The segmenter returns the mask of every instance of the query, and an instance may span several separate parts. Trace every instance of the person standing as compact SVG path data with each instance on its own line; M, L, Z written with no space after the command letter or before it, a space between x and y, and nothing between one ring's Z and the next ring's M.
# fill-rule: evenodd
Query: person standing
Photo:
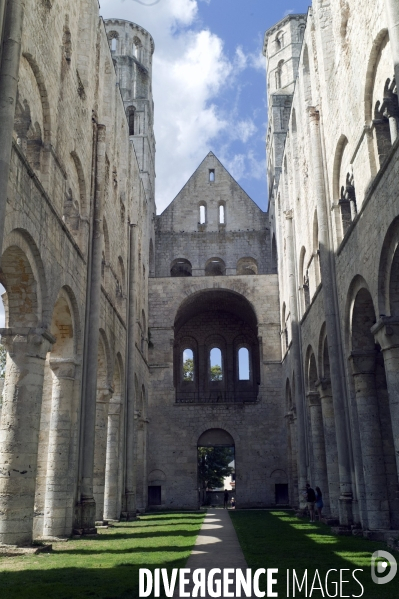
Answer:
M310 517L310 522L314 522L316 520L314 519L315 513L315 505L316 497L314 489L311 487L309 483L307 483L306 486L306 499Z
M228 507L228 502L229 496L228 491L226 488L224 491L224 509L227 509Z
M323 503L322 494L320 487L316 486L315 488L315 492L316 500L315 504L318 516L319 521L321 521L322 515L322 509L324 505Z

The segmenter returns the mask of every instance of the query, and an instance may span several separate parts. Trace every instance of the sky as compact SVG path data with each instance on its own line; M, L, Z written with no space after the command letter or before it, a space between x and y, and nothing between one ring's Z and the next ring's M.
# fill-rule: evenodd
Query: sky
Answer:
M105 18L120 18L132 21L144 27L154 37L155 49L153 64L153 90L155 107L156 167L156 194L157 212L161 213L178 193L208 153L212 150L246 192L263 210L267 209L265 142L267 120L265 59L262 54L264 32L289 13L306 13L310 0L140 0L101 0L100 14Z

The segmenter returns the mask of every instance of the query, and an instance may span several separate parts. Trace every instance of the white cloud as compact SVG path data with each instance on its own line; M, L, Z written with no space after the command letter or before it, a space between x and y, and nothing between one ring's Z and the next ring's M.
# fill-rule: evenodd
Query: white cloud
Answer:
M284 17L294 13L294 9L287 9L284 13Z
M197 20L197 0L162 0L154 6L144 6L132 0L103 0L100 12L104 18L121 18L138 23L150 32L156 42L153 66L153 90L155 106L155 132L157 145L156 178L156 197L158 212L162 211L176 195L208 152L215 147L216 137L226 133L226 140L239 140L246 143L257 129L251 119L239 120L233 107L228 115L217 108L217 98L227 87L231 87L245 68L259 68L259 56L247 54L239 46L231 63L224 54L222 40L206 28L201 28ZM245 169L240 166L242 158L238 155L229 161L238 178ZM148 4L154 0L142 0Z

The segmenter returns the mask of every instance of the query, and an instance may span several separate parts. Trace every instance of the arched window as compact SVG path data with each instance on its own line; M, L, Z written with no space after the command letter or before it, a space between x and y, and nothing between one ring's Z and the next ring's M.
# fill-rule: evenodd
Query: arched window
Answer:
M135 109L133 106L129 106L131 107L128 107L126 112L128 121L129 135L134 135L135 133Z
M183 381L188 382L194 382L194 355L192 349L184 349L182 355L182 375Z
M111 42L111 50L112 52L116 52L117 48L117 39L114 37Z
M284 47L284 33L283 31L279 31L276 36L275 41L276 45L276 49L279 50Z
M246 381L250 380L250 369L249 350L245 347L241 347L238 352L239 380L242 381Z
M205 204L200 204L200 208L199 221L200 224L205 224L206 222L206 208Z
M220 204L219 207L219 224L225 224L225 206L222 204Z
M303 24L299 26L298 31L298 41L301 42L303 41L304 37L305 29L305 25Z
M209 180L210 182L214 182L215 180L215 171L214 169L210 169L209 172Z
M133 42L133 56L139 61L143 60L142 59L142 44L140 39L136 36L135 35Z
M258 275L258 267L257 262L254 258L250 257L246 257L238 260L237 265L236 271L237 275Z
M188 260L184 259L177 259L172 262L171 269L170 273L171 277L185 277L192 276L192 265Z
M282 73L284 62L282 59L278 64L275 74L276 88L277 90L281 88L282 86Z
M225 264L223 260L219 258L212 258L207 261L205 268L205 276L222 276L226 274L226 268Z
M209 374L210 378L210 381L214 382L218 382L223 380L223 372L222 357L222 353L220 348L216 347L210 350L210 370Z

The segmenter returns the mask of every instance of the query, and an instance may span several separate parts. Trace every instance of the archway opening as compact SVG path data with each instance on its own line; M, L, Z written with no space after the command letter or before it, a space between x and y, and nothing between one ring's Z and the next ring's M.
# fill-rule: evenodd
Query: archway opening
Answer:
M240 294L226 290L206 290L192 295L184 301L177 313L175 321L174 366L174 379L177 403L220 403L253 402L257 401L260 382L260 361L259 340L257 330L257 318L251 304Z
M233 437L225 430L216 428L207 430L199 437L197 445L197 462L199 503L203 506L216 506L235 507L236 480L235 457L235 445Z

